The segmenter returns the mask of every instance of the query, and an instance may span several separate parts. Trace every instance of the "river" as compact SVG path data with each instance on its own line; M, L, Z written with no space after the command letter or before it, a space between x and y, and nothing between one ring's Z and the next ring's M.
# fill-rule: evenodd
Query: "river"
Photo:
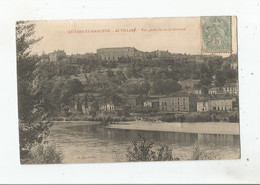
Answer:
M225 134L215 134L193 133L159 131L124 129L108 128L100 125L96 122L55 122L51 130L49 138L48 137L49 142L54 143L58 149L62 151L63 155L63 163L88 163L101 162L99 163L108 162L127 162L126 153L132 146L132 141L138 139L138 135L145 137L148 141L153 141L154 145L157 146L164 144L168 145L172 149L174 157L178 157L182 160L188 160L192 158L192 153L194 150L194 143L198 142L201 149L214 154L219 159L237 159L240 155L240 142L239 135Z

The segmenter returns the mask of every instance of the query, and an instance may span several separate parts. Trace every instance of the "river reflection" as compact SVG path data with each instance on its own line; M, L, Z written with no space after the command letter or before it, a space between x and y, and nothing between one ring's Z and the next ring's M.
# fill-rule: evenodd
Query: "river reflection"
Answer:
M103 126L99 125L82 125L80 126L67 127L69 130L78 132L81 136L85 135L89 137L94 137L102 140L119 142L124 141L131 141L136 139L140 135L145 137L145 138L154 142L171 144L192 145L197 141L201 144L206 144L229 145L239 145L239 135L215 134L208 134L186 133L167 132L157 131L133 130L107 128Z
M165 144L174 149L176 155L180 154L185 155L192 152L194 143L198 141L199 144L205 146L205 147L214 145L217 149L223 150L223 147L229 150L230 157L234 151L239 154L239 135L204 134L192 133L181 133L171 132L153 131L135 130L131 130L108 128L97 124L91 125L76 125L70 126L65 124L65 125L56 129L52 129L50 136L50 140L56 144L64 154L64 163L106 162L127 161L125 155L128 148L132 146L131 141L138 139L138 134L144 137L148 140L153 141L156 145Z

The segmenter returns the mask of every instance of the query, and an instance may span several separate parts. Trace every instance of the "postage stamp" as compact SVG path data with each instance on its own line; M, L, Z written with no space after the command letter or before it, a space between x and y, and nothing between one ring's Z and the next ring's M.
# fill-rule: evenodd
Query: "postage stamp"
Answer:
M201 17L201 47L202 45L201 52L204 53L232 53L232 20L230 16L211 16L209 17Z

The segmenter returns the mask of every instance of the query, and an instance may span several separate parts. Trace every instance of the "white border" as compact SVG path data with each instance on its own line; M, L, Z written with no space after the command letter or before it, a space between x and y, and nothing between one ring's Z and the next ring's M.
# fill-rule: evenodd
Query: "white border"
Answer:
M73 0L69 1L61 0L56 1L52 0L33 1L25 0L1 0L0 5L0 50L1 54L0 81L1 86L0 107L1 122L0 133L0 183L233 183L260 182L260 135L259 108L260 87L259 83L260 75L260 51L259 47L260 35L260 0L253 0L249 1L239 0L179 0L175 1L165 0L148 0L144 1L138 0L105 0L101 1L93 0ZM240 160L212 161L185 161L177 162L133 163L58 165L41 165L23 166L19 165L17 109L15 42L15 21L20 20L85 19L116 18L157 17L210 16L208 15L237 15L238 23L239 68L241 132L242 155Z

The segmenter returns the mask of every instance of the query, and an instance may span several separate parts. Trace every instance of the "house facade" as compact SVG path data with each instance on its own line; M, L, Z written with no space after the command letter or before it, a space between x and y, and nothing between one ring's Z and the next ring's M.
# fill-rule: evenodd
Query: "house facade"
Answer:
M100 56L101 60L114 61L116 61L120 59L121 58L134 58L136 53L139 53L138 50L133 47L120 47L118 48L103 48L97 49L97 54Z
M200 112L208 111L209 109L209 105L208 101L198 101L197 104L197 111Z
M223 92L227 94L231 94L238 95L238 83L228 83L224 85L223 88Z
M99 108L100 111L108 111L106 112L114 111L115 107L114 104L110 103L108 103L101 105Z
M143 103L144 107L148 107L157 108L159 107L159 99L150 99L152 100L148 100Z
M233 98L214 98L216 99L211 99L207 101L198 101L197 104L197 110L198 112L209 111L228 111L233 110L233 102L236 100Z
M188 89L184 90L185 93L192 94L201 95L202 94L202 90L200 89Z
M177 111L182 111L187 112L192 111L196 111L196 99L194 96L182 95L175 96L177 95L175 95L168 97L163 97L159 98L159 109L162 111L166 111L170 112Z
M212 87L214 88L211 88L208 90L208 94L212 94L210 95L216 94L214 95L219 94L223 94L223 90L222 89L217 87Z
M49 60L52 62L57 62L58 60L62 60L61 59L66 57L66 53L62 50L57 50L59 51L55 51L51 53L49 53Z

